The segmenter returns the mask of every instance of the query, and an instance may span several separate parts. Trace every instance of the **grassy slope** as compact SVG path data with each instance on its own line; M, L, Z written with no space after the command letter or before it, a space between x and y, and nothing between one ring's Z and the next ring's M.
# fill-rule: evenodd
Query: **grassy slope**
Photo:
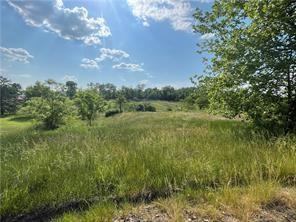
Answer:
M104 207L99 206L92 211L96 217L100 215L110 216L114 208L107 203L110 197L127 201L150 197L166 197L177 191L186 194L215 192L224 188L259 186L263 184L276 184L275 187L295 186L296 159L295 150L295 138L280 138L273 140L267 140L251 132L240 122L220 119L201 113L164 112L160 113L126 113L110 118L100 118L91 129L86 127L84 123L76 122L52 132L37 132L31 129L16 132L12 130L2 137L1 152L1 215L22 213L36 209L42 206L54 206L74 200L97 198L108 205ZM3 129L11 129L9 120L2 120ZM32 124L23 122L24 127Z

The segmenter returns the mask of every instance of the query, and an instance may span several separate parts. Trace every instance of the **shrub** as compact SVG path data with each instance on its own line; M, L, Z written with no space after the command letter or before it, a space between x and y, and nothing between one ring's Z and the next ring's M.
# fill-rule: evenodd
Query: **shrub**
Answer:
M22 110L23 112L28 114L35 119L43 123L46 129L55 129L66 122L67 117L73 116L75 112L75 109L71 101L67 98L55 92L51 92L46 98L40 97L35 97L28 100Z
M75 98L75 102L78 109L78 112L82 119L87 119L90 126L91 124L92 126L92 122L96 117L99 112L103 112L105 107L106 103L99 93L96 89L87 89L83 91L82 90L77 93Z
M149 103L139 103L141 104L137 104L134 109L136 110L134 111L143 112L156 112L156 108Z
M105 116L106 117L114 116L115 115L122 112L119 111L121 110L115 109L111 110L106 111Z

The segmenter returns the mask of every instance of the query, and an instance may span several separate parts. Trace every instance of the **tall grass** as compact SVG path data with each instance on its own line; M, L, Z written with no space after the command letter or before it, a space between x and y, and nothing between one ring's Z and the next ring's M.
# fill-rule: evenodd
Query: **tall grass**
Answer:
M15 134L3 135L1 143L1 206L0 215L18 214L46 206L54 207L60 204L75 200L82 199L88 200L96 197L98 201L109 199L136 201L168 196L175 192L181 192L187 189L214 189L225 187L245 186L265 182L275 182L285 186L296 185L296 137L269 139L254 133L243 123L236 121L217 119L202 113L126 113L115 117L97 120L93 127L88 127L83 123L77 122L51 132L42 132L31 129Z

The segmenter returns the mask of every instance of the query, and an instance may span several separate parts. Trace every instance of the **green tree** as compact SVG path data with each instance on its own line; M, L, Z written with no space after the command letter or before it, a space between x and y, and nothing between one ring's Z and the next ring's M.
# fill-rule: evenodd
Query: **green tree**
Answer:
M81 118L84 119L88 120L89 125L91 126L93 121L96 117L99 112L103 112L106 105L106 103L99 93L99 91L95 88L91 88L82 91L82 90L77 92L75 99L75 103L78 109L78 112Z
M22 101L21 96L21 88L20 84L14 83L13 83L8 79L2 76L0 76L0 112L1 116L8 114L14 113L16 112L18 107Z
M28 100L34 97L47 97L48 94L49 96L50 91L50 87L44 83L38 81L32 86L27 87L24 93L27 100Z
M204 76L200 77L195 76L197 77L191 79L193 84L195 85L195 90L187 97L186 101L190 103L196 103L200 110L201 109L207 109L209 106L209 99L208 90L209 90L212 79L212 78L207 76L203 77Z
M116 86L110 83L105 83L107 84L100 84L98 85L99 89L100 92L103 98L107 100L114 99L116 98L116 90L117 90Z
M122 94L124 93L119 93L117 94L116 103L117 103L119 107L119 111L122 112L123 112L123 106L126 102L127 101L124 95Z
M44 124L45 128L50 129L55 129L66 122L67 118L74 115L75 109L72 102L66 97L57 92L51 91L46 97L34 97L27 101L23 108L23 112L26 113Z
M214 2L211 11L204 12L197 9L194 15L196 22L194 29L196 32L213 37L202 41L201 48L201 52L206 52L214 54L210 64L210 72L215 78L210 86L209 95L210 106L212 109L221 108L228 111L233 116L244 112L255 124L271 129L278 125L280 129L285 129L286 132L295 130L296 124L296 75L295 71L296 63L296 28L295 19L296 3L292 0L255 0L243 1L237 0L231 1L223 0Z
M77 89L77 83L76 83L73 81L67 81L65 85L66 85L66 93L67 97L70 97L68 98L73 99L75 96Z

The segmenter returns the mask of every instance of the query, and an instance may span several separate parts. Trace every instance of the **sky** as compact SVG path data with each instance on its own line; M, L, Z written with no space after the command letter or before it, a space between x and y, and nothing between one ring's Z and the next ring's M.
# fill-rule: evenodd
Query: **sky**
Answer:
M80 87L85 87L89 82L100 83L112 83L118 86L135 86L139 84L144 84L148 87L160 87L171 85L177 88L191 86L190 77L196 74L201 75L203 71L202 55L196 53L197 48L196 44L205 39L213 37L210 33L202 36L192 32L192 25L194 21L192 15L197 7L203 10L208 10L211 6L211 0L197 0L193 1L183 0L87 0L80 1L60 0L49 1L43 0L24 1L18 0L0 0L1 16L1 39L0 43L1 67L1 75L26 87L38 80L54 79L59 82L65 82L69 80L76 81Z

